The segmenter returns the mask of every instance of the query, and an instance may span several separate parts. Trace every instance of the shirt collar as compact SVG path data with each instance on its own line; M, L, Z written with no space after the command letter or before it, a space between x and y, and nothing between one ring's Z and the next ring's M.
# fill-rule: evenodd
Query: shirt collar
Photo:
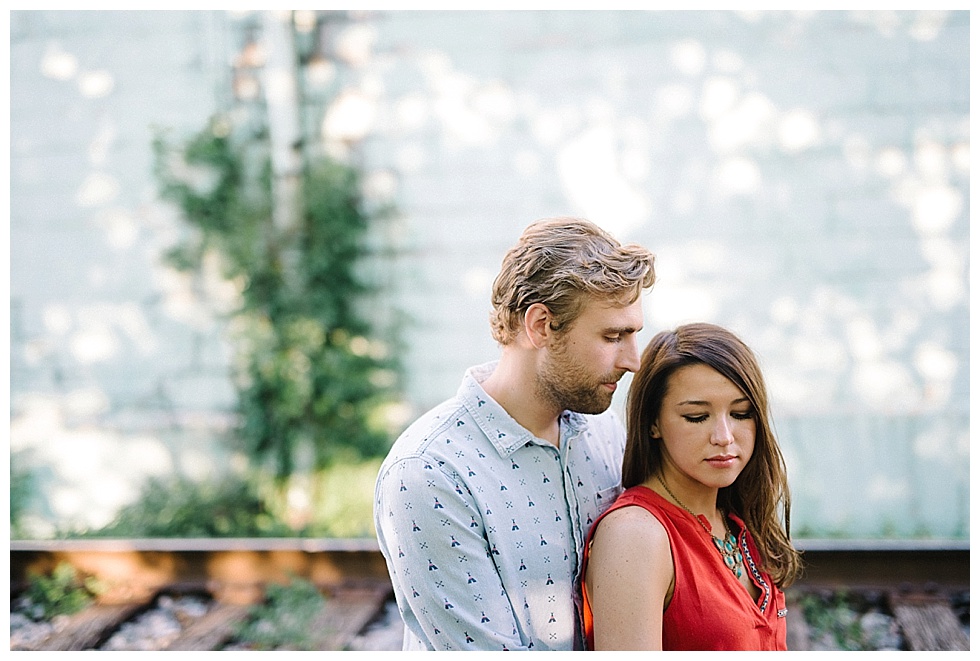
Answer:
M552 445L535 436L511 417L509 413L485 392L481 384L492 374L499 361L493 361L467 369L457 395L460 400L503 458L529 443ZM561 441L563 445L586 427L586 420L582 414L566 410L561 415Z

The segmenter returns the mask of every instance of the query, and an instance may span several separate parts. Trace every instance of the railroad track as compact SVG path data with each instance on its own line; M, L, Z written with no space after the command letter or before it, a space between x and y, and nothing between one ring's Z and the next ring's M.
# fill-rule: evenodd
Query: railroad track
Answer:
M807 540L797 544L804 551L805 573L789 590L796 598L789 607L797 611L789 621L793 627L789 632L791 649L808 649L809 636L805 619L799 611L800 595L846 593L863 595L866 601L879 603L894 616L908 649L916 651L969 650L970 642L961 617L954 610L954 604L966 596L966 630L969 623L970 556L968 542L884 541Z
M26 587L29 573L48 574L59 562L67 562L82 574L96 576L107 589L93 606L61 623L61 627L26 648L44 650L99 649L112 634L163 599L195 594L208 602L206 612L185 622L182 631L167 643L166 650L225 650L238 623L248 617L250 609L265 598L267 585L299 577L317 586L328 598L314 628L321 633L315 649L334 650L366 649L394 650L400 647L401 627L392 607L392 595L385 564L374 540L246 539L178 539L11 541L11 600ZM969 543L811 541L802 542L807 573L790 589L790 596L844 592L874 594L888 606L902 630L907 647L914 650L969 649L969 639L952 603L956 596L970 593ZM801 613L796 612L789 635L790 649L808 649L809 633ZM791 599L791 609L799 610L798 599Z
M164 648L172 650L221 650L232 639L235 627L249 616L249 610L263 600L269 583L285 584L295 577L313 583L328 599L312 628L317 649L338 650L357 648L355 642L371 622L383 614L392 594L384 561L374 540L234 539L136 539L11 542L11 597L25 589L30 573L49 574L60 562L67 562L81 574L95 576L106 589L95 605L72 617L58 630L28 646L40 650L72 650L99 649L115 631L154 607L157 602L184 595L203 596L209 604L205 614L191 622ZM394 630L380 645L400 647L400 633Z

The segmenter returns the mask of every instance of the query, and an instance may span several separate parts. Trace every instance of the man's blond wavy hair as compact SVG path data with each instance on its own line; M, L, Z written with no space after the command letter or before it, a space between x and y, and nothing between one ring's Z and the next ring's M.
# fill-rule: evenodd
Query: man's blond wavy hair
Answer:
M654 255L645 248L636 244L621 244L607 232L588 220L570 217L557 217L538 220L527 227L516 244L503 258L501 269L493 284L492 292L491 331L495 340L503 346L511 343L522 327L524 314L531 305L538 303L545 304L553 315L552 329L562 334L578 316L588 300L597 300L626 306L636 301L644 289L652 286L655 280Z

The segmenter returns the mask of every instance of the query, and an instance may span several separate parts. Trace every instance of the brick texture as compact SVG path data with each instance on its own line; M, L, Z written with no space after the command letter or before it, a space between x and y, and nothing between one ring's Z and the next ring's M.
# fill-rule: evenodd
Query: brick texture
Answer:
M374 202L393 202L399 213L378 224L373 242L386 253L371 269L389 287L374 304L381 320L405 313L406 402L415 416L454 392L464 368L497 355L486 324L490 284L504 252L528 222L545 215L581 214L658 253L659 282L645 301L646 325L640 341L684 321L705 320L729 326L757 350L766 372L794 494L794 524L802 535L967 537L969 528L969 13L965 12L475 11L373 11L330 14L320 31L336 75L310 95L328 100L308 113L324 117L344 95L356 95L371 112L366 132L347 142L324 134L326 147L361 166L369 180L388 182ZM186 281L161 266L160 253L183 230L173 211L158 202L150 170L151 125L194 130L228 99L227 62L243 36L240 15L220 12L11 12L11 448L50 469L49 491L79 497L50 498L40 520L82 519L133 492L139 477L157 471L204 471L200 439L227 425L233 402L218 287ZM88 442L106 457L135 438L160 460L136 466L123 478L72 475L68 448Z

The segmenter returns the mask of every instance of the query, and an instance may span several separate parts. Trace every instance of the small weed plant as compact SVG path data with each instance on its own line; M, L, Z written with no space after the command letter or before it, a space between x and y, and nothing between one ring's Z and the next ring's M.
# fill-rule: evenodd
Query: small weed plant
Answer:
M49 575L34 573L30 575L28 587L23 596L21 604L23 612L36 621L49 620L58 615L69 615L79 612L93 602L95 598L106 589L95 577L80 575L74 567L66 562L60 562Z
M237 642L252 650L281 650L308 651L317 649L315 620L327 600L314 585L298 577L293 577L288 584L269 584L265 602L255 607L236 633Z
M804 617L811 629L811 638L832 643L835 648L842 651L865 651L875 649L867 639L861 625L860 615L849 601L846 593L839 591L830 596L821 596L809 593L802 596L800 602Z

